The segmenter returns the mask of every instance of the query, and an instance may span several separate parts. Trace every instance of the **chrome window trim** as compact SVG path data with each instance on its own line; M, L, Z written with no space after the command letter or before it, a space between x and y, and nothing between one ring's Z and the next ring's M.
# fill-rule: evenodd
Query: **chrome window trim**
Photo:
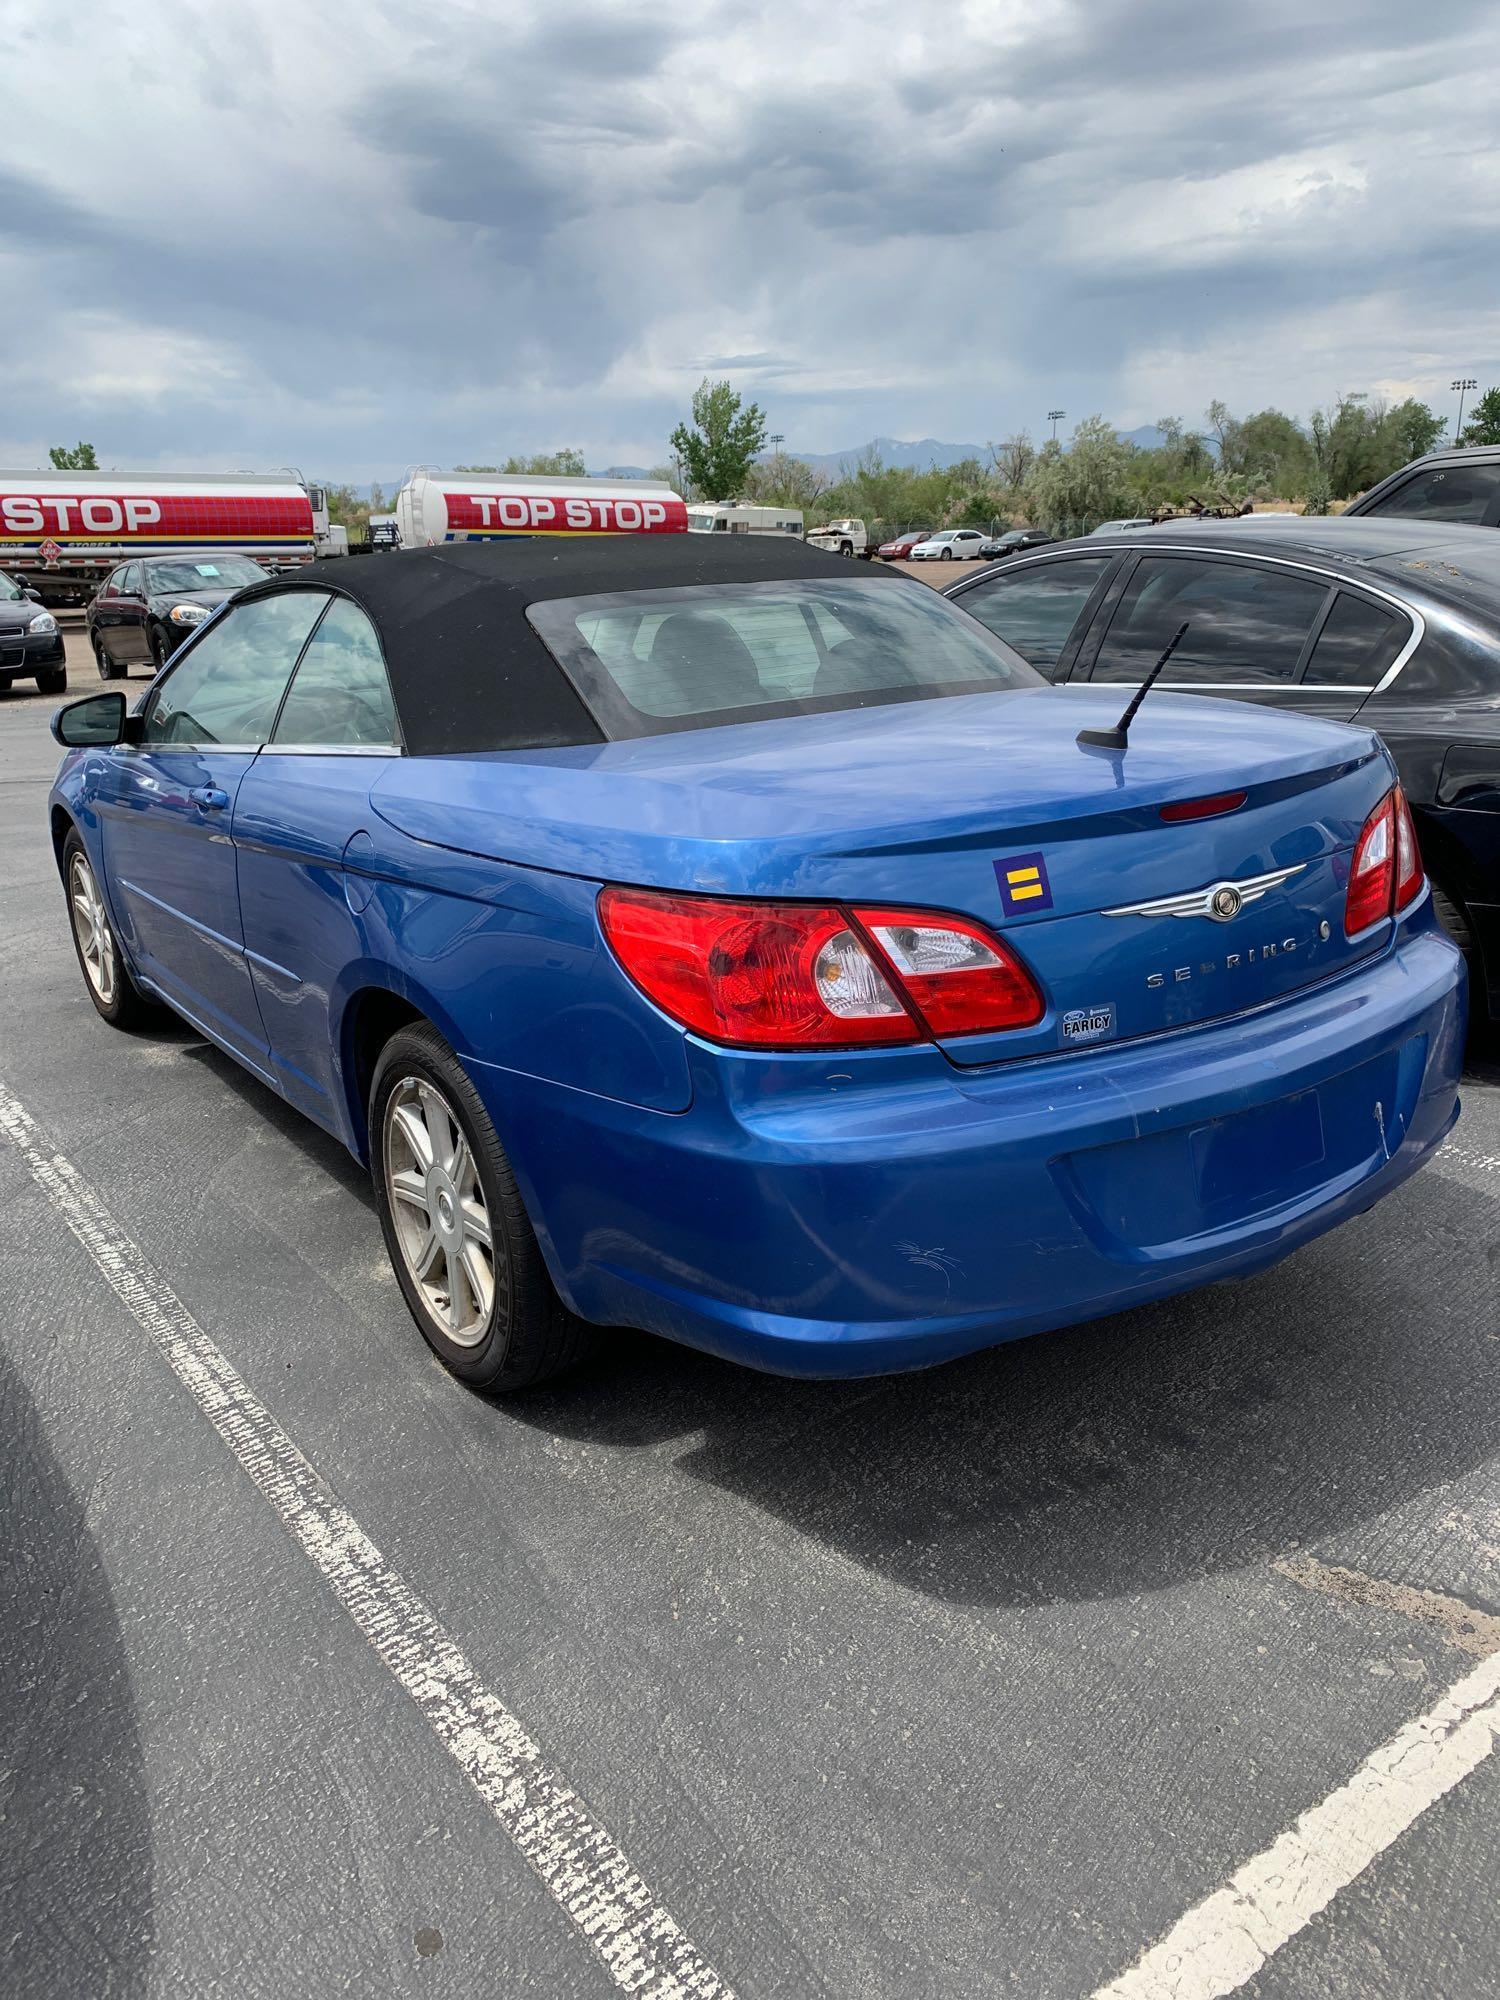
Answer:
M134 754L154 757L179 753L200 756L206 753L230 753L255 755L264 747L258 742L239 743L218 741L213 739L181 740L150 739L137 743L121 743L114 748Z
M1200 692L1207 686L1263 689L1277 686L1344 693L1382 694L1388 690L1418 648L1427 632L1423 612L1380 586L1302 558L1274 555L1231 547L1181 542L1144 542L1123 536L1110 544L1122 553L1159 553L1185 555L1221 556L1240 561L1266 563L1324 578L1336 586L1364 592L1382 601L1411 622L1412 633L1378 684L1362 689L1357 686L1270 681L1251 683L1159 683L1166 688ZM1066 560L1084 553L1080 549L1041 551L1004 563L1005 575L1025 566ZM965 591L978 583L986 574L983 570L975 577L963 579ZM1128 682L1089 682L1078 685L1137 686ZM955 590L952 594L955 600L963 593Z
M1155 684L1163 689L1200 693L1208 689L1227 689L1237 691L1257 691L1271 688L1289 692L1368 695L1376 690L1374 684L1328 684L1264 680L1252 682L1200 682L1182 683L1164 680ZM1108 681L1090 682L1079 685L1114 686L1129 687L1130 683Z
M398 745L362 745L340 744L319 745L315 744L301 745L269 742L261 746L261 754L267 756L350 756L399 757L405 754Z

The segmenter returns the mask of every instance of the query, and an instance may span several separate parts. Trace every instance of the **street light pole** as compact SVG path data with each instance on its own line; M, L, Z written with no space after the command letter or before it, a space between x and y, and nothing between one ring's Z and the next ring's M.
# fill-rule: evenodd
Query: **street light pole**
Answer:
M1465 392L1470 392L1477 388L1477 378L1460 378L1452 381L1450 388L1459 394L1458 418L1454 436L1454 446L1460 443L1462 429L1464 398Z
M1061 409L1048 411L1048 420L1052 426L1052 439L1056 442L1057 430L1057 423L1066 418L1066 411Z

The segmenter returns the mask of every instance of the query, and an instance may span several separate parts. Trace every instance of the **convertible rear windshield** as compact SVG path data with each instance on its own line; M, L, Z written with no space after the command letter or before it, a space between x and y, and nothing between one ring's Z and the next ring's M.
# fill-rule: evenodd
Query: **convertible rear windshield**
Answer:
M534 603L526 615L610 740L746 721L1043 684L1025 661L971 617L927 587L904 579L813 578L614 593Z

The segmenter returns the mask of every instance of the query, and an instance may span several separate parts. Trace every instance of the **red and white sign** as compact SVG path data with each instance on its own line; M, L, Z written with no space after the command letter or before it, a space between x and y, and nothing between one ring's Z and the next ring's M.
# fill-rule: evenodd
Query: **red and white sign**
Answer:
M158 495L93 493L86 495L0 490L0 534L10 537L44 536L60 544L104 540L207 542L225 539L313 539L313 519L306 493L257 496L209 490Z
M675 495L644 497L604 494L600 495L481 492L442 487L448 536L502 533L672 533L686 531L686 505Z
M0 564L37 560L48 566L94 573L131 555L193 550L239 552L280 563L310 560L317 553L314 516L308 493L297 480L248 476L61 474L0 474Z

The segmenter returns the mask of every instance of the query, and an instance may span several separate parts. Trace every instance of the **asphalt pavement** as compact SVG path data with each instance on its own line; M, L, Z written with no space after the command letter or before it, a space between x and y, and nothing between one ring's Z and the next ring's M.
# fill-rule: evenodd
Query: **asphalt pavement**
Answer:
M249 1994L901 1996L1488 1995L1500 1985L1500 1396L1500 1066L1478 1047L1449 1147L1387 1202L1268 1273L904 1378L844 1385L776 1381L625 1331L578 1377L503 1405L477 1401L430 1359L391 1279L366 1181L342 1151L183 1026L124 1037L97 1019L74 962L44 812L55 701L14 690L0 702L0 1985L26 1997ZM71 693L98 685L74 634Z

